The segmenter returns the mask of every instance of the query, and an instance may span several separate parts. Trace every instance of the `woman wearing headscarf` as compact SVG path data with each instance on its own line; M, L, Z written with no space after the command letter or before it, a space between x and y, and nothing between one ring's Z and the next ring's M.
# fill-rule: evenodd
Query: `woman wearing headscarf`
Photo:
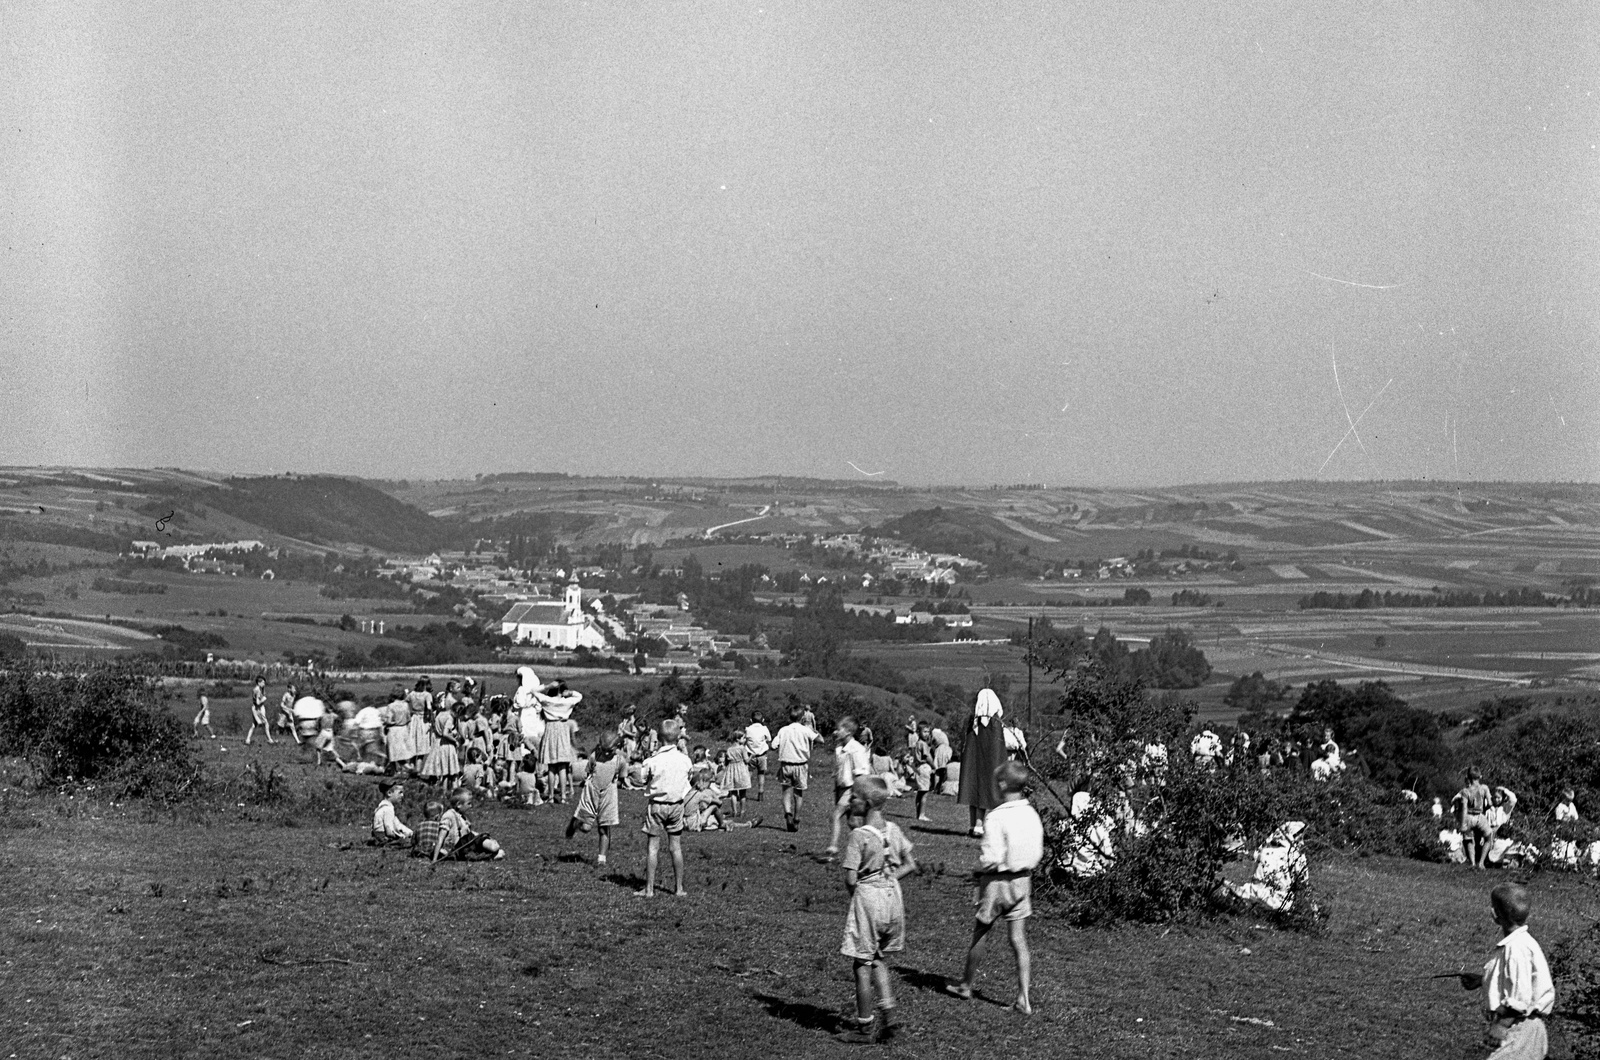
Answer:
M958 802L970 806L970 836L983 836L983 819L988 810L1000 804L1002 798L995 779L995 770L1007 760L1002 720L1003 709L997 694L991 689L986 688L980 691L969 723L965 726Z

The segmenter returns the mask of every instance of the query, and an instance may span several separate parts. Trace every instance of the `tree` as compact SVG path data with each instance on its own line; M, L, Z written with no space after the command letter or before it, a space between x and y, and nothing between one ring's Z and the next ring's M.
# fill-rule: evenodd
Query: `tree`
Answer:
M1223 701L1230 707L1245 713L1260 713L1270 710L1287 698L1290 686L1266 678L1262 672L1258 670L1248 675L1237 678L1230 687Z

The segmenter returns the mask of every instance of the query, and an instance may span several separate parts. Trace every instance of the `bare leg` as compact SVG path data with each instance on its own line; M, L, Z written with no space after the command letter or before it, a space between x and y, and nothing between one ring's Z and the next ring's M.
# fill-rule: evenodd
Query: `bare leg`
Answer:
M838 852L841 831L849 810L849 797L847 793L837 800L832 813L832 832L827 852L833 854Z
M987 943L987 937L994 924L974 921L972 937L960 985L968 991L973 988Z
M653 897L655 892L655 883L658 865L660 846L660 837L652 835L648 840L647 848L646 877L646 885L641 894L646 897Z
M1025 926L1027 921L1020 919L1008 923L1011 944L1015 953L1018 972L1019 990L1014 1006L1022 1014L1032 1014L1030 994L1031 984L1031 954L1026 937Z
M896 1007L889 970L885 961L879 960L872 963L872 974L879 1007L886 1010Z
M854 963L855 990L858 1021L864 1024L873 1019L874 1009L873 979L875 966L878 962L862 960L858 958Z
M669 841L671 858L675 873L676 883L675 896L686 896L684 862L680 835L669 836Z
M604 825L599 826L598 853L598 863L603 864L607 862L608 854L610 843L610 826Z

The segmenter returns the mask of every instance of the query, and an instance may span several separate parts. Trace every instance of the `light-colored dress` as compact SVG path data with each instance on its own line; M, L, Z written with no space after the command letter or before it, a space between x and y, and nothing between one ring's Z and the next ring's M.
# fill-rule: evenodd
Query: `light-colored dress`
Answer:
M550 719L546 718L543 736L540 742L539 761L546 766L570 764L574 757L572 734L575 724L569 719Z
M459 775L461 771L457 743L459 736L454 717L448 709L443 709L435 715L432 725L432 732L435 739L434 745L425 758L421 770L423 777L442 777Z
M726 752L727 763L724 775L724 785L730 793L740 793L748 790L752 785L752 778L749 763L749 751L743 743L736 743L729 746Z
M384 709L385 735L385 747L388 761L399 764L410 761L416 754L410 725L411 713L409 704L402 700L390 702Z

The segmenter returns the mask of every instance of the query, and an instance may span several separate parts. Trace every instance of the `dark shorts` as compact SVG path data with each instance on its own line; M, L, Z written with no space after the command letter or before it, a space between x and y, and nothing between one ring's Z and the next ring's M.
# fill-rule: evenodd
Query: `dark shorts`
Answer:
M807 764L792 764L782 763L779 769L779 775L782 786L786 788L791 788L802 793L807 790L809 783L809 769Z
M483 846L484 842L490 837L483 833L471 832L465 836L448 852L442 855L442 859L466 860L490 856Z
M681 834L684 830L684 803L648 803L642 829L643 833L651 837L674 836Z
M759 774L767 774L769 768L767 755L763 754L762 755L752 756L749 763L753 772Z

